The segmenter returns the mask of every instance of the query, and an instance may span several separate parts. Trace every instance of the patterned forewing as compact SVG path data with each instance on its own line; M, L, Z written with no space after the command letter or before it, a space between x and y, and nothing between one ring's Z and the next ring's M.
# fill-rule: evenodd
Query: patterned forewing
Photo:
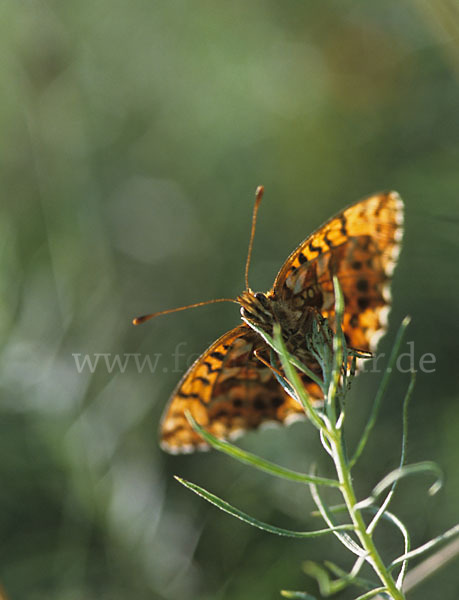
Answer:
M275 378L271 370L254 355L255 350L262 355L265 360L269 360L268 350L264 341L251 329L244 324L227 333L218 340L195 362L179 384L173 394L163 416L161 427L161 446L167 451L173 453L191 452L197 449L207 449L207 444L192 428L186 419L185 410L189 411L197 422L216 437L223 439L233 439L247 430L254 429L267 421L283 423L304 416L301 406L286 394ZM315 384L308 384L312 394L319 397Z
M373 351L386 328L390 302L390 281L399 252L402 235L403 213L403 204L397 193L390 192L372 196L349 207L327 222L295 249L284 264L276 279L272 293L285 301L295 309L300 310L306 306L314 306L333 326L334 312L333 274L337 275L344 294L345 310L343 321L343 330L351 347L366 351Z

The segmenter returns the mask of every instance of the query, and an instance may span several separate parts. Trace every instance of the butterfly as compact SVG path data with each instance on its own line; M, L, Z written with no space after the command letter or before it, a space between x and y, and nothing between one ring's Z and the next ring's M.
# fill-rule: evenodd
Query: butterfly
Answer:
M249 324L254 325L271 335L274 323L279 323L288 350L317 374L321 374L319 366L306 347L306 334L310 331L312 316L319 314L333 327L335 302L332 276L337 275L343 293L345 304L342 326L348 346L363 352L373 352L386 329L391 300L390 283L399 253L403 230L403 203L396 191L373 195L350 206L330 219L302 242L288 257L276 277L272 289L265 293L253 292L248 285L248 272L257 212L264 189L261 185L257 190L246 269L246 288L237 299L244 323L227 332L210 346L191 366L176 387L163 414L160 427L160 444L165 451L175 454L208 449L208 445L189 423L185 413L189 411L197 423L218 438L232 439L269 421L287 424L304 416L303 407L282 388L269 365L270 349L266 342ZM318 401L322 399L320 387L305 375L301 375L310 398ZM139 323L161 312L133 320Z

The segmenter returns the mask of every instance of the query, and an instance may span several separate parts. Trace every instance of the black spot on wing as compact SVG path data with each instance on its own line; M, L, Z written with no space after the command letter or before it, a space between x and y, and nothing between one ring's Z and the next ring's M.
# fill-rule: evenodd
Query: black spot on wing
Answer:
M195 393L186 393L180 390L177 393L178 396L184 398L193 398L198 399L200 398L199 394Z
M314 253L321 254L323 250L322 251L322 247L318 246L314 246L313 242L312 241L308 243L308 248L311 253Z
M346 219L343 213L339 216L341 224L340 232L345 238L347 235Z
M218 367L214 368L212 366L208 361L203 361L203 364L206 366L208 374L211 373L217 373L221 371L221 368Z
M331 250L332 249L335 247L333 243L328 237L328 231L324 236L324 238L323 238L325 242Z
M369 288L369 285L367 280L362 278L363 279L359 279L356 284L357 289L362 292L367 292Z
M299 259L300 264L303 264L307 262L308 260L304 254L302 253L304 252L300 252L298 256L298 261Z

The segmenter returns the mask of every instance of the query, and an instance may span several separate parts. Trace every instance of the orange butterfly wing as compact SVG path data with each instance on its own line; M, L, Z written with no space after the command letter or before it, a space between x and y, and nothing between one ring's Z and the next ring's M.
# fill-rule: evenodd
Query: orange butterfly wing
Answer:
M390 304L390 281L399 253L403 230L403 203L397 192L388 192L369 197L349 207L332 218L298 246L287 259L277 276L271 294L288 302L294 308L314 305L333 326L334 308L333 275L337 275L344 295L345 307L343 329L350 347L366 351L374 351L380 338L385 332Z
M255 349L269 361L269 351L264 341L248 325L241 325L226 333L199 357L180 381L165 410L161 425L161 447L171 453L180 453L191 452L197 449L207 449L208 445L192 428L185 416L185 410L189 411L197 422L218 438L233 439L247 430L256 428L265 421L284 422L295 416L305 416L299 404L286 394L275 378L271 370L262 363L254 354Z

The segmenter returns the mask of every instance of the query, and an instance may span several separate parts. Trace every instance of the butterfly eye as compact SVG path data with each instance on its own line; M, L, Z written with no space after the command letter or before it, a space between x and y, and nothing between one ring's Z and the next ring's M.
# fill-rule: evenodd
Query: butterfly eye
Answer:
M255 315L248 311L245 307L241 307L241 308L240 312L242 317L250 320L254 320L256 319Z

